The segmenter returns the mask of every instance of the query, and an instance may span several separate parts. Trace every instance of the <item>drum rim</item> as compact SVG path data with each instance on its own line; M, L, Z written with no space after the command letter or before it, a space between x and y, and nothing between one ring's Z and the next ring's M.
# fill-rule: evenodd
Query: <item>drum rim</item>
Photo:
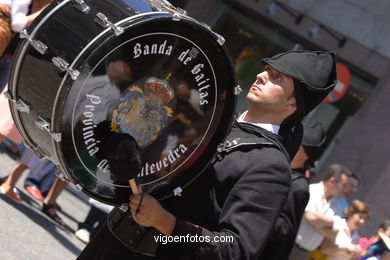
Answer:
M206 25L189 16L175 14L164 11L153 11L134 15L118 21L114 25L120 25L124 23L128 23L134 20L144 17L154 18L159 16L162 18L173 20L174 16L179 16L181 20L185 20L193 24L196 24L205 30L209 31L209 34L217 41L218 39L217 34ZM50 136L52 143L53 152L49 155L42 153L55 162L57 166L65 175L70 182L75 184L79 183L72 174L69 174L67 170L64 170L63 166L65 166L61 152L59 149L59 144ZM15 97L17 90L15 83L20 73L22 64L29 46L29 41L25 39L18 50L19 57L15 62L15 68L12 76L10 82L14 87L11 86L12 93ZM46 13L44 17L32 28L30 36L32 40L42 29L47 20L67 5L71 3L71 0L65 0L59 3ZM18 110L13 105L11 111L17 122L18 128L20 128L23 137L28 146L37 152L42 152L42 148L37 144L29 136L25 130L24 124ZM80 58L87 52L91 46L107 34L112 32L110 28L106 28L98 34L86 45L82 49L73 60L68 68L72 68L80 62ZM63 89L67 80L70 80L67 72L62 78L61 83L58 89L53 103L50 130L53 131L57 124L54 124L55 120L55 116L59 108L59 94ZM116 201L111 198L105 198L83 187L83 191L98 200L108 204L116 205ZM193 182L202 172L202 170L192 177L190 181L181 186L184 188ZM231 57L227 54L226 49L223 55L227 60L231 61ZM231 76L234 81L233 85L237 85L236 76L235 74ZM234 72L233 64L229 64L227 69ZM234 118L234 109L232 109L233 113L230 117L230 123ZM224 44L218 43L221 48L226 48ZM225 130L223 137L228 134L228 130ZM216 107L215 105L213 109L213 114L215 113ZM207 165L201 166L198 168L206 168ZM209 132L210 124L205 133ZM218 82L215 75L213 71L215 81ZM146 21L144 20L140 20L139 23ZM133 25L138 24L138 22L131 24ZM171 195L167 194L164 198ZM231 105L235 107L236 103ZM148 185L152 183L148 183L143 185ZM204 56L209 59L207 55Z

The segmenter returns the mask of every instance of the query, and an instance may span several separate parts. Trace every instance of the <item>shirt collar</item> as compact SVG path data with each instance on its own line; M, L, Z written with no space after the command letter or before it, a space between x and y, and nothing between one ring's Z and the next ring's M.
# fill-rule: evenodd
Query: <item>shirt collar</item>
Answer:
M254 125L258 127L260 127L272 133L277 135L279 131L280 127L281 126L276 125L261 123L257 123L247 122L244 120L245 114L246 116L247 111L246 111L242 113L237 120L238 122L242 123L246 123Z

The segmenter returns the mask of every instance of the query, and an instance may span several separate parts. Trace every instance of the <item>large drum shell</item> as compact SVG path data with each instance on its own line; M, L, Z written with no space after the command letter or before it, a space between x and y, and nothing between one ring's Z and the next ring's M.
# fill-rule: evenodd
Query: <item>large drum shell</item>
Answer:
M231 124L235 107L235 99L234 88L236 84L234 69L221 38L193 19L186 17L178 17L168 12L155 12L149 1L127 1L131 7L119 1L85 1L90 7L89 12L81 12L75 8L72 1L57 1L47 10L41 19L34 23L28 32L34 40L43 42L49 49L43 56L33 48L27 39L19 46L13 66L10 85L11 93L15 100L22 100L31 108L29 113L19 112L12 103L15 121L27 144L39 153L55 162L71 181L79 186L91 196L100 201L111 204L125 203L131 193L128 185L118 185L110 181L97 179L91 186L90 181L84 181L86 176L94 176L94 167L88 168L78 152L78 143L75 123L75 118L69 116L69 109L77 104L81 92L82 80L88 81L95 69L105 62L105 52L110 53L110 49L121 48L122 42L130 46L136 39L163 37L177 38L175 47L191 44L201 51L212 72L214 85L212 105L208 112L210 120L204 127L204 134L197 145L188 155L187 159L167 176L163 186L149 190L158 198L166 197L177 187L185 187L199 174L212 158L218 145L223 139ZM118 36L109 28L102 28L96 21L96 13L104 13L112 22L126 29L123 34ZM52 58L60 57L69 62L69 68L80 71L80 76L76 81L66 71L62 71L53 65ZM146 180L140 182L148 192L147 186L160 182L146 175ZM82 176L76 170L74 164L81 164L85 165ZM50 124L48 129L42 130L41 118ZM183 67L184 60L174 66ZM56 140L56 134L61 135L61 140Z

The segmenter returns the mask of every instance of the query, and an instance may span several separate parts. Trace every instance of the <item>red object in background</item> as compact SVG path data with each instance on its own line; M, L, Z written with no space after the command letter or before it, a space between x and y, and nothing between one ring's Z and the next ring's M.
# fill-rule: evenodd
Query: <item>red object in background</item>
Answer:
M346 93L349 88L351 75L349 70L345 65L341 63L337 63L336 65L337 69L338 80L337 84L333 90L327 96L324 101L327 103L333 103L341 99Z

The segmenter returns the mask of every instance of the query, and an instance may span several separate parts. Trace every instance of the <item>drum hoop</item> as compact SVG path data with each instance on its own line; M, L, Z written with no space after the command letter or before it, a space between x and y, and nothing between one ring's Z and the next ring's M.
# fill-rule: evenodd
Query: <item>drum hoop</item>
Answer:
M96 67L100 65L100 62L113 52L124 45L137 39L146 36L163 34L168 35L172 35L176 37L181 38L191 43L199 49L206 59L210 65L214 80L215 84L215 89L218 89L218 82L215 73L214 68L209 58L199 46L195 43L189 39L177 34L164 32L154 32L140 35L122 43L117 46L105 55L101 59L92 70L92 71L96 69ZM179 165L172 171L170 173L150 182L144 184L140 184L140 186L150 185L161 180L165 178L171 174L184 164L197 150L207 135L209 131L212 124L213 118L215 117L216 105L214 105L212 114L210 122L203 136L198 145L190 155ZM94 175L84 163L81 158L77 150L75 148L75 152L81 163L88 172L95 178L102 182L112 186L124 188L128 188L130 185L121 185L110 183L108 183ZM84 87L84 86L90 75L88 75L77 96L78 101L80 96L81 91ZM73 131L72 133L72 139L74 147L76 148ZM215 95L214 104L217 104L217 95ZM74 118L75 107L73 108L72 118ZM72 120L71 125L71 129L73 130L74 123Z
M29 41L25 40L23 44L20 47L18 52L19 54L14 67L12 78L10 80L13 97L16 96L17 87L13 87L20 73L21 65L23 61L29 45ZM47 21L50 18L57 12L73 0L64 0L50 10L37 24L32 30L30 34L31 38L35 37L37 33L39 33L43 26ZM30 145L35 143L28 135L24 127L20 116L15 106L10 106L12 107L11 111L15 120L20 127L18 128L24 138L27 145L36 151L43 151L38 145ZM74 182L75 182L74 176L69 176L66 171L63 170L63 162L60 156L59 150L57 149L59 144L51 137L53 146L53 154L48 155L43 153L46 157L57 162L57 166ZM84 47L69 66L72 69L79 61L81 57L90 47L93 44L110 31L112 29L108 28L101 32L96 36L86 45ZM154 17L160 15L164 15L164 18L169 18L173 17L173 13L162 11L158 12L149 12L135 15L121 20L114 24L117 25L145 16L150 16ZM51 121L54 122L55 115L58 110L59 94L64 87L68 74L65 74L58 89L54 100ZM192 17L180 15L180 20L186 20L199 25L205 29L207 29L211 32L210 35L213 35L213 31L209 28ZM217 82L213 66L211 66L214 78L216 84L215 88L218 89L218 82ZM203 50L199 48L202 52L211 65L209 58L204 54ZM56 125L52 123L50 125L51 131ZM211 125L210 123L205 133L206 133L208 133ZM216 107L215 105L212 118L214 118ZM159 180L154 181L143 185L148 185ZM202 139L202 142L206 135L205 134ZM159 179L165 178L167 176L164 176ZM191 42L189 39L184 39ZM127 188L129 186L122 186ZM197 46L199 45L195 44L193 45ZM182 38L179 34L178 36Z
M16 88L13 87L14 82L17 81L22 61L29 46L30 45L28 40L25 40L23 45L18 49L20 49L18 57L20 57L16 61L14 68L14 72L10 80L10 84L12 91L12 95L16 100ZM21 119L17 110L15 106L11 106L11 112L16 123L19 126L18 129L20 133L23 137L27 145L35 151L40 149L36 146L32 145L34 143L28 135L23 126ZM34 28L32 32L30 33L30 37L33 38L43 25L48 19L50 17L65 5L72 0L65 0L60 3L55 7L48 12L39 22ZM48 157L41 149L40 152L47 157ZM54 158L49 159L58 159L58 157ZM49 156L52 157L53 155ZM55 160L57 162L59 161Z

